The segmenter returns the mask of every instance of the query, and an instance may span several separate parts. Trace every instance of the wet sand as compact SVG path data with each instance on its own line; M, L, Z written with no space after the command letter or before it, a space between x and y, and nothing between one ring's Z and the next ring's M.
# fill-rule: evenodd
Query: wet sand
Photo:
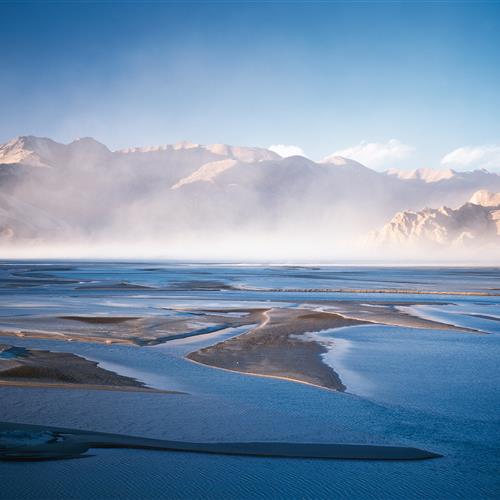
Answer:
M219 368L251 374L286 379L344 392L345 388L336 372L322 361L321 354L326 353L327 349L318 343L302 335L308 332L313 332L346 326L365 324L365 321L345 318L337 314L295 309L272 309L267 312L265 321L257 327L246 333L209 347L191 353L186 356L191 361Z
M81 389L114 390L161 392L146 386L141 382L133 378L127 377L99 367L97 363L73 354L29 349L0 344L0 386L45 387Z
M112 336L107 337L103 336L99 336L83 333L65 333L64 331L54 330L56 331L46 330L16 329L15 330L5 329L0 329L0 337L14 337L40 339L50 339L72 341L90 343L118 344L137 345L134 339L120 338Z
M440 457L441 455L417 448L389 446L323 443L252 442L232 442L202 443L169 441L114 434L97 433L73 429L0 422L0 460L18 461L63 459L80 457L91 448L126 448L165 451L177 451L229 455L240 455L268 457L322 459L381 460L420 460Z
M186 394L178 391L164 390L156 389L144 386L145 387L119 386L101 385L80 383L76 384L70 383L60 383L38 382L33 381L27 382L19 380L0 380L0 387L44 388L54 389L87 390L95 390L119 392L144 392L164 394Z
M141 346L155 345L174 340L216 331L226 328L261 323L264 309L229 309L185 310L169 310L170 314L139 317L135 316L118 316L74 315L34 317L6 317L2 318L3 326L0 330L0 336L54 339L109 344L131 344ZM242 313L238 316L230 315L235 313Z
M166 315L136 316L70 315L35 317L3 317L0 329L0 335L31 338L40 338L111 344L131 344L141 346L151 346L178 339L210 333L227 328L234 328L263 322L266 309L260 308L226 308L174 309L166 309ZM418 317L401 310L398 306L416 305L422 302L372 301L312 300L297 304L304 309L324 310L329 313L334 313L354 321L414 328L461 331L471 333L487 333L476 330ZM328 316L327 325L332 321L332 316ZM340 324L336 321L332 329ZM287 310L285 305L281 310Z

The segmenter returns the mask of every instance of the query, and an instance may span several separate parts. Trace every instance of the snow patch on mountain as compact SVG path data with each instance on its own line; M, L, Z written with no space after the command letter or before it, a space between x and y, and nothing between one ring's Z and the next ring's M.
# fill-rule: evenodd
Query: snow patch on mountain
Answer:
M15 164L21 164L36 167L46 167L50 166L42 159L43 152L48 152L48 146L46 142L51 140L42 138L37 138L29 136L15 138L5 144L0 145L0 164L12 165Z
M207 182L213 182L214 178L221 173L235 166L238 162L232 158L213 162L206 163L199 169L192 174L182 179L172 186L172 189L177 189L187 184L200 181Z

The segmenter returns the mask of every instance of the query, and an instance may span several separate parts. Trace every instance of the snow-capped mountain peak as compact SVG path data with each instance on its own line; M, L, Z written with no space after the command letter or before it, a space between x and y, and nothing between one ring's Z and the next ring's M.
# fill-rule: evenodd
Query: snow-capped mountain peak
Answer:
M20 136L0 146L0 164L7 165L20 165L32 167L53 167L68 163L71 159L76 157L79 162L90 155L95 156L105 155L111 153L106 146L92 138L88 137L79 138L68 144L62 144L47 138L31 136Z
M50 165L42 158L49 153L55 142L46 138L40 138L32 136L19 136L0 146L0 164L5 164L9 165L18 164L22 164L37 167L46 167Z

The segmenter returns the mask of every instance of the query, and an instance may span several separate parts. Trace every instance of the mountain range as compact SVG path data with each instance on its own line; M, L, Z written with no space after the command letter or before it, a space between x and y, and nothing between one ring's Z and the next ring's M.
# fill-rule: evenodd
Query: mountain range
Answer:
M494 193L484 190L475 192L468 202L455 209L444 206L436 209L426 208L420 211L407 210L397 213L380 231L376 231L371 235L374 242L384 245L394 245L398 247L412 245L416 245L422 249L430 249L438 247L462 247L470 245L477 246L484 248L490 247L500 250L500 193Z
M229 255L258 241L266 245L285 241L284 250L325 257L346 254L369 232L384 225L398 212L397 218L405 220L428 207L448 207L458 211L479 190L500 191L500 175L484 170L464 172L424 169L409 172L390 169L383 172L375 171L351 159L335 156L316 162L301 156L283 157L265 148L228 146L223 144L202 145L187 142L153 147L136 147L114 151L92 138L78 139L66 145L46 138L23 135L0 146L0 249L77 242L82 245L122 244L122 248L141 243L159 245L161 255L182 257L185 246L197 244L202 256L204 246L216 247ZM376 238L377 242L392 240L385 227ZM400 227L393 218L391 227Z

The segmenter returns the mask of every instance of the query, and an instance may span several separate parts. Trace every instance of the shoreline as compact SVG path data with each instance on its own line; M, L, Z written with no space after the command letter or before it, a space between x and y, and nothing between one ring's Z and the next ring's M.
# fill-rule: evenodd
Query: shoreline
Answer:
M0 344L0 387L32 387L107 390L115 390L141 392L169 392L149 387L139 380L100 367L98 362L89 360L84 357L71 353L13 346L9 344Z
M204 363L190 359L187 355L183 359L188 362L196 365L226 372L231 373L236 373L248 376L269 379L279 380L283 381L296 383L308 386L327 391L336 392L348 392L344 391L341 391L321 385L316 384L297 379L285 377L285 376L272 375L268 375L251 372L237 371L233 369L224 368L217 366Z
M488 332L443 322L437 320L416 315L400 309L401 305L396 302L392 302L380 304L364 303L366 304L343 301L306 301L303 306L318 306L320 311L334 313L349 319L353 319L379 325L393 326L431 330L452 330L467 333L475 333L488 334ZM419 305L411 303L404 303L404 307ZM326 310L325 306L331 308Z
M301 309L271 309L266 314L266 321L252 330L241 335L187 354L185 358L196 363L212 367L240 373L297 382L336 391L343 392L346 388L335 370L323 361L322 355L328 352L327 348L314 340L304 338L304 334L346 326L367 324L367 322L346 318L337 314Z
M147 387L119 386L106 385L88 384L58 383L30 381L10 380L0 380L0 388L5 387L34 388L64 389L75 390L94 390L118 392L132 392L168 394L188 394L180 391L158 389Z

